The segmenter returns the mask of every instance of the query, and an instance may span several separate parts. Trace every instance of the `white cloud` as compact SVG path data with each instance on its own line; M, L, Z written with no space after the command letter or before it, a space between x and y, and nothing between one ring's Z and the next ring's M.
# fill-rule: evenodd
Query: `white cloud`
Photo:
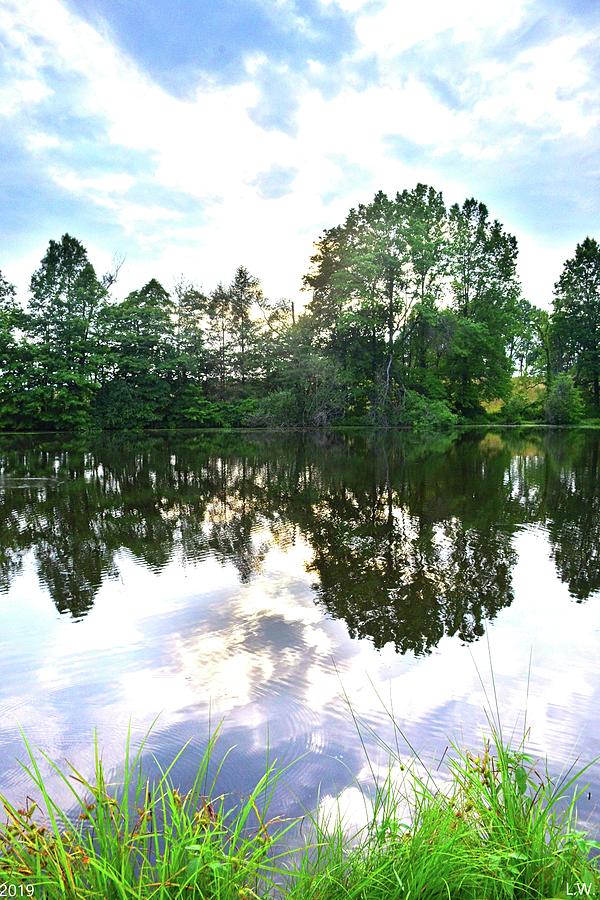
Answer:
M596 39L592 34L564 35L545 45L522 51L511 65L497 62L479 65L479 70L489 86L487 93L475 103L473 110L475 116L491 122L506 122L511 120L526 127L538 127L543 131L542 138L583 137L599 124L599 113L590 114L588 106L595 96L596 89L590 78L590 73L580 53Z
M50 175L56 183L75 193L80 193L84 195L91 194L109 195L127 192L135 183L135 179L127 173L110 173L96 177L84 177L72 172L56 169L50 169Z
M61 146L61 141L56 135L52 135L41 131L37 132L33 132L27 135L25 140L27 148L33 152L46 150L52 148L56 148Z
M23 109L40 102L50 96L52 92L48 86L40 79L30 78L15 78L12 82L9 89L0 90L0 116L7 118L13 117Z
M553 295L553 288L560 275L565 260L572 256L574 248L572 242L564 240L535 237L516 228L516 234L519 244L519 269L526 296L534 304L546 309L550 309Z
M451 4L444 0L422 0L418 3L392 2L385 3L375 14L367 8L364 14L359 16L356 27L356 31L365 52L371 52L383 57L395 56L407 49L446 31L452 32L452 40L469 41L478 39L481 32L492 32L498 36L519 24L529 4L526 0L506 0L502 3L483 3L479 0L455 0Z
M597 112L590 111L595 88L584 55L595 35L574 31L508 58L486 54L494 42L525 21L534 4L528 0L510 0L502 5L463 0L450 6L440 0L427 0L416 7L394 2L375 4L340 0L337 7L356 15L357 51L341 64L339 90L330 96L294 75L298 98L295 135L258 125L252 116L262 97L255 76L266 72L274 83L282 75L263 52L247 56L243 81L225 86L205 78L185 100L168 94L105 36L57 0L8 0L0 18L16 73L4 89L4 109L15 121L29 150L48 157L47 176L64 190L109 212L121 227L131 278L152 268L164 280L185 269L208 285L226 277L242 260L262 278L267 294L297 296L313 243L322 229L339 221L351 205L367 200L379 188L392 192L421 180L435 184L452 203L478 190L469 180L469 162L490 170L526 153L531 127L542 140L584 140L599 122ZM88 172L86 160L59 164L53 157L60 139L23 112L25 106L59 101L92 121L99 146L140 155L146 162L145 170L125 171L121 157L112 172ZM452 86L458 100L453 109L430 85L426 68L407 61L402 52L416 46L435 53L440 65L456 47L469 50ZM273 167L297 169L291 192L277 199L261 197L258 176ZM546 258L541 242L497 208L493 211L512 230L519 226L533 257ZM375 55L380 75L369 84L357 81L358 63ZM409 141L416 152L401 160L386 139L390 134ZM59 72L67 94L55 98L52 70ZM309 77L321 77L322 63L312 59ZM455 173L450 158L464 160L466 174ZM192 201L183 213L177 197ZM164 201L171 191L173 204Z

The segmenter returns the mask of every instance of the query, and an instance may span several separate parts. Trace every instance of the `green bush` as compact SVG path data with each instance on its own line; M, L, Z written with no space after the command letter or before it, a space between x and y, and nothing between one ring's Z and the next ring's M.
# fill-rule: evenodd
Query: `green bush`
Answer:
M96 395L93 410L95 424L104 429L110 430L131 429L140 429L159 426L163 421L165 410L169 400L169 388L166 381L150 376L145 379L131 380L116 378L102 386Z
M568 425L577 423L581 420L584 410L584 402L580 391L574 384L570 376L564 374L556 377L550 388L544 409L545 418L548 423L554 425Z
M519 424L527 420L528 403L523 396L513 394L502 407L496 417L503 423L510 424Z
M518 393L514 393L502 407L497 415L497 419L506 424L519 424L526 422L536 421L542 418L543 411L541 404L537 401L531 402L525 395Z
M314 354L307 354L293 370L288 371L284 386L256 402L253 415L253 424L269 427L326 427L339 422L348 406L349 398L349 386L338 366Z
M220 404L221 414L225 427L247 427L254 424L259 402L256 398L246 398L235 401L228 401Z
M299 413L297 399L293 391L285 388L258 400L252 423L260 427L284 427L297 424L299 417Z
M187 384L180 391L176 392L171 404L170 424L180 427L187 427L192 426L204 428L219 428L225 425L222 408L222 404L210 400L205 397L201 386L194 384Z
M415 391L408 389L404 393L394 412L393 418L390 424L409 427L417 431L429 431L456 426L457 417L443 400L426 397Z

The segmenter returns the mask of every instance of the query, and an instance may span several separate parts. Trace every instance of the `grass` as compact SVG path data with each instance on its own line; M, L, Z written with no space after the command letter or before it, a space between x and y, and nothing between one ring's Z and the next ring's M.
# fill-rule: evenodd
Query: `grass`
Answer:
M22 892L5 895L53 898L204 898L210 900L289 898L296 900L377 900L383 898L449 898L453 900L524 898L539 900L600 892L600 868L591 854L600 847L578 829L575 812L579 783L587 768L570 771L556 782L526 755L523 742L513 750L504 742L500 729L492 726L492 736L477 757L454 746L443 771L419 773L421 767L403 765L397 752L390 749L390 764L366 802L368 823L348 834L339 816L311 815L302 822L309 835L300 844L299 820L268 819L268 809L278 783L290 771L267 763L265 773L250 795L236 807L216 790L226 755L211 780L208 772L214 763L216 735L211 738L190 791L182 795L170 775L183 750L152 784L142 775L142 745L134 755L128 738L120 783L108 783L96 741L94 779L88 782L73 766L59 767L42 755L73 796L72 809L63 809L50 797L35 751L25 739L28 762L24 766L41 806L29 801L19 810L0 796L7 818L0 826L0 884Z

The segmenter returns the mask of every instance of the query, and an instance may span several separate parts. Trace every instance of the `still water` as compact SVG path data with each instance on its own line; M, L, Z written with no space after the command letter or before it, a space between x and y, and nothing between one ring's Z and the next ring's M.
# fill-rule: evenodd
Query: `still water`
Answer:
M317 797L352 791L369 772L347 701L351 702L373 754L378 753L370 728L384 741L392 739L389 711L427 763L436 767L450 739L478 748L491 695L490 656L498 704L506 730L522 731L525 709L532 732L527 744L557 771L579 754L586 761L600 752L600 433L592 431L506 432L479 431L428 441L409 435L359 432L316 434L195 433L71 439L56 435L0 438L0 790L20 804L30 789L18 760L25 758L19 729L57 760L68 759L86 774L92 773L94 728L107 766L118 772L129 722L136 741L154 721L147 748L163 764L191 740L175 775L184 790L211 727L222 721L221 748L235 747L219 784L235 795L247 791L264 771L266 749L283 763L300 757L278 801L280 812L314 807ZM598 819L599 767L591 772L592 796L582 813ZM56 783L55 796L66 803L65 789Z

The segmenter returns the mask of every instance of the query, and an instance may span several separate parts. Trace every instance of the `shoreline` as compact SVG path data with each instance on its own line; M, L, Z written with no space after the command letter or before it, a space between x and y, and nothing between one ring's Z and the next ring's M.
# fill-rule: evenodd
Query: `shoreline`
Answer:
M366 798L367 823L348 833L340 815L319 812L287 820L269 816L269 807L281 779L293 779L294 762L284 768L271 764L250 794L236 806L218 792L218 777L227 753L211 781L208 767L215 753L218 731L210 739L190 790L183 794L169 775L185 746L157 782L146 780L141 763L144 741L134 754L128 739L124 756L123 776L118 786L107 781L96 740L94 780L88 781L71 767L51 765L73 793L74 811L62 809L48 795L34 749L25 741L32 787L40 796L39 807L28 798L24 808L16 809L0 796L8 820L0 826L0 884L13 886L13 896L56 898L113 897L174 898L197 896L207 900L288 898L292 900L375 900L386 897L450 897L454 900L477 900L519 897L541 900L568 896L578 883L589 897L600 889L600 844L578 830L576 802L586 789L579 784L592 763L556 782L525 753L524 740L513 749L502 741L500 728L492 723L491 736L477 755L452 745L441 776L390 755L389 768ZM305 834L300 844L295 833Z

